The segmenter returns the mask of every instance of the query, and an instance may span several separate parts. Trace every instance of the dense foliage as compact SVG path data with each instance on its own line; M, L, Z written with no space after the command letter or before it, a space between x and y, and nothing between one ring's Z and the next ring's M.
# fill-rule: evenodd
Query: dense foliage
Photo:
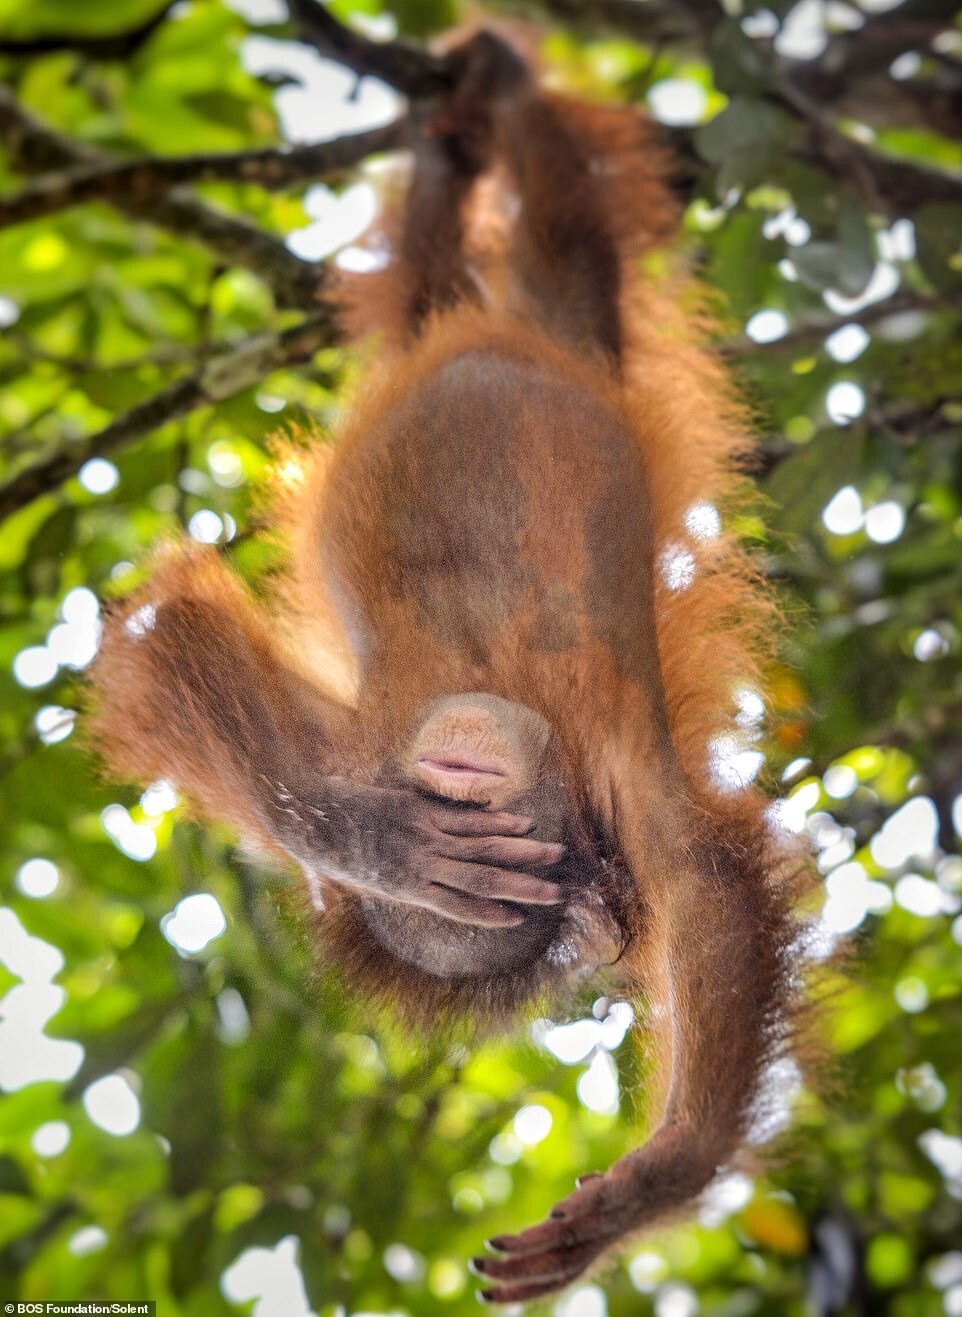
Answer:
M396 119L400 100L366 79L353 101L354 77L310 50L310 1L256 0L86 0L0 0L0 485L2 809L0 820L0 1299L156 1298L162 1314L213 1317L257 1297L259 1314L461 1314L477 1310L463 1262L487 1234L536 1221L584 1170L608 1164L640 1135L629 1094L644 1065L644 1034L625 1034L625 1011L583 1001L579 1026L426 1047L369 1019L312 963L294 875L257 870L224 835L189 823L162 784L142 796L98 781L73 729L79 676L96 647L98 600L129 586L150 543L183 525L254 577L269 564L246 532L257 516L251 501L278 426L328 431L352 358L334 342L323 300L325 256L357 235L371 206L370 183L330 172L334 156L248 157L293 135L309 142ZM784 666L771 673L762 725L757 694L744 692L728 763L787 797L782 820L812 838L827 888L823 938L855 930L855 951L825 1019L835 1061L826 1094L799 1098L790 1156L759 1180L729 1179L696 1223L648 1240L554 1308L565 1317L636 1314L962 1313L962 683L959 672L962 583L962 31L945 1L734 4L550 0L496 7L541 18L546 55L561 85L652 106L683 160L687 244L729 306L728 352L758 410L761 499L741 519L785 608ZM423 37L456 19L448 0L343 1L333 11L377 36ZM240 153L248 166L206 165L197 153ZM344 149L344 165L393 140L389 125L381 142ZM418 94L415 57L393 79ZM190 158L165 176L156 158Z

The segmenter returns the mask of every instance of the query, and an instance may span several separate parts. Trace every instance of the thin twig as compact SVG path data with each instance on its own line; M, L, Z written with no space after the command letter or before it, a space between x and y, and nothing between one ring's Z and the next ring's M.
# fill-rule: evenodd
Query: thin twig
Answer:
M69 442L12 476L0 488L0 521L43 494L51 491L78 472L87 460L115 453L157 428L206 405L226 399L256 385L274 370L308 359L334 339L335 333L329 313L322 309L298 325L280 333L255 336L204 365L200 370L171 384L114 419L101 430L78 442Z
M234 153L202 153L179 157L148 156L130 160L107 160L43 174L17 194L0 199L0 229L86 202L104 201L122 205L142 203L163 195L178 185L218 181L254 183L273 191L334 174L356 166L373 154L395 150L404 144L405 124L400 119L389 125L315 144L292 147L273 147Z
M17 57L32 56L64 50L69 50L92 58L112 60L127 59L145 44L166 19L177 0L169 0L155 14L145 21L127 30L103 36L75 33L50 33L33 37L0 39L0 54Z
M376 76L411 99L422 99L451 90L454 74L449 60L401 40L383 42L371 40L342 23L318 0L288 0L288 6L298 37L361 76Z
M94 356L66 355L49 351L41 347L25 336L8 330L4 336L4 342L29 361L49 365L63 372L75 375L112 374L131 374L146 368L158 368L192 364L208 359L213 353L210 347L193 343L161 343L154 351L138 356L111 361Z
M128 199L118 204L130 215L168 228L179 235L207 245L224 260L255 272L271 286L279 305L307 310L315 306L324 282L323 268L297 258L280 240L249 221L227 214L203 202L184 189L174 189L168 196L148 201ZM105 163L103 155L86 145L75 142L45 125L17 101L8 88L0 87L0 139L18 166L29 172L78 163L90 167Z
M909 215L923 205L933 202L962 200L962 176L887 155L842 133L829 113L790 83L784 81L771 98L808 125L811 139L790 149L794 156L823 169L844 183L852 183L868 206L893 216Z
M927 49L935 35L954 26L958 7L957 0L905 0L890 10L870 16L862 27L851 32L834 35L823 55L815 60L782 60L782 70L789 81L820 105L851 98L858 83L884 72L893 59L907 49ZM887 78L886 89L890 97L900 98L911 93L911 85Z
M794 156L824 169L840 181L853 183L867 204L892 217L909 216L926 204L937 202L962 202L962 174L949 172L884 154L876 149L837 133L835 139L846 146L836 154L818 150L813 145L796 147L792 152Z
M925 296L900 292L844 315L824 314L809 317L780 338L762 344L744 336L719 344L719 350L727 356L738 357L759 353L792 351L817 345L837 330L853 324L869 325L894 315L912 312L927 314L942 311L962 311L962 295Z

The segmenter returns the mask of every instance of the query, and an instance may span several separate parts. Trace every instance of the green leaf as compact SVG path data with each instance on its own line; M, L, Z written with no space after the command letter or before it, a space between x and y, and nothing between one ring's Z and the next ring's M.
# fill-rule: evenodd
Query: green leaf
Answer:
M821 291L838 286L842 262L840 249L835 242L810 241L800 248L793 251L791 258L801 280L809 287Z
M798 129L785 112L761 99L740 96L733 99L724 110L707 124L697 128L695 135L696 149L704 159L718 167L717 188L719 195L723 195L732 187L747 187L761 178L776 153L785 149Z
M0 1195L15 1195L30 1196L32 1191L28 1179L19 1163L11 1156L4 1154L0 1154Z
M876 264L875 247L873 236L862 207L852 199L843 198L837 226L838 260L837 288L849 297L857 297L868 284L874 272Z
M765 89L769 80L767 65L757 43L745 34L738 19L726 18L716 26L712 37L711 50L715 84L719 91L733 97L743 95L750 96Z
M823 509L842 486L848 483L852 471L860 461L861 441L858 434L850 431L840 435L835 432L823 432L779 463L766 484L767 496L783 508L779 523L788 531L798 531L818 520Z
M915 226L918 261L925 274L938 289L951 292L962 288L962 204L944 203L931 203L918 209L913 216Z

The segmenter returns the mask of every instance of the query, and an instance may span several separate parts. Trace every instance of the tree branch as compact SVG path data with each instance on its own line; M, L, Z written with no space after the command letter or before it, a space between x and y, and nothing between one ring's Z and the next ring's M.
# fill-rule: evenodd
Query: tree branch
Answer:
M851 91L854 79L885 67L903 47L908 31L927 39L953 25L959 0L905 0L895 9L874 17L849 37L833 36L826 55L817 63L780 59L770 61L770 96L810 126L814 140L795 149L793 155L841 180L855 184L869 204L891 215L908 215L931 201L962 201L962 176L892 157L841 134L821 106ZM542 0L520 1L514 7L538 9L575 27L612 28L640 41L692 39L703 52L714 29L725 19L723 8L713 0L688 0L667 8L655 0ZM888 79L889 96L901 95L900 84ZM679 131L683 147L690 145L690 130ZM298 0L303 5L313 5L314 0Z
M852 324L868 325L905 312L931 313L962 310L962 294L955 296L924 296L912 293L899 292L845 315L826 314L807 317L794 328L780 338L762 344L744 336L719 344L719 350L726 356L739 357L768 352L792 351L817 345L837 330Z
M818 150L814 145L798 148L792 153L810 163L819 165L841 182L853 183L866 202L892 217L911 215L922 206L934 202L962 202L962 175L948 172L886 155L871 147L836 133L845 147L836 154Z
M125 212L135 217L170 229L180 235L207 245L228 262L247 268L269 283L280 306L308 310L316 306L326 281L325 267L300 260L277 238L247 220L231 216L208 205L182 189L175 189L167 197L151 200L127 198L117 202ZM38 169L74 164L94 168L105 164L103 156L88 146L74 142L41 123L17 101L7 88L0 87L0 138L19 167L33 173Z
M0 85L0 140L14 164L26 172L35 173L41 170L81 163L93 163L101 158L97 151L83 143L75 142L45 125L17 100L10 88Z
M374 154L397 149L404 144L405 124L400 120L386 126L316 144L292 147L274 147L235 153L202 153L180 157L146 157L123 161L105 160L78 168L46 173L15 195L0 198L0 229L86 202L103 201L120 205L141 203L154 198L181 184L217 181L254 183L273 191L347 170Z
M81 441L67 443L17 473L0 486L0 522L41 495L56 489L62 482L76 474L88 459L114 454L160 426L180 418L201 407L227 399L255 385L274 370L310 359L316 351L333 341L334 330L329 313L323 309L301 323L280 333L255 336L210 361L196 372L173 383L111 421L106 427Z
M306 310L316 306L322 298L327 280L327 270L324 265L303 261L290 252L283 242L251 222L225 213L205 204L185 191L176 190L167 197L152 203L127 203L122 208L136 218L160 225L185 237L204 244L222 260L249 270L264 280L272 289L279 307Z
M806 95L790 84L784 83L772 94L772 99L801 119L810 128L810 140L792 148L792 155L808 164L821 168L841 182L854 186L868 205L892 216L906 215L931 202L962 200L962 176L887 155L845 135L838 129L832 117Z
M858 84L884 70L895 56L914 44L927 47L935 35L954 26L959 0L904 0L893 9L872 16L856 31L834 34L824 54L815 60L778 59L778 76L823 104L850 97ZM619 32L643 43L693 41L704 51L706 40L725 18L723 6L715 0L682 0L674 5L653 0L513 0L512 9L545 14L576 29ZM912 94L910 84L888 81L889 100ZM758 42L760 52L765 50L765 43Z
M953 26L958 8L957 0L905 0L894 8L870 17L860 28L848 33L834 35L825 53L814 61L783 61L783 70L795 86L821 104L831 103L849 96L858 81L886 69L896 56L914 45L927 47L935 35ZM889 79L888 84L893 95L902 95L909 89Z
M876 187L887 207L889 214L894 216L912 214L923 205L942 201L958 203L962 200L962 174L943 170L893 157L856 142L853 146L856 154L871 173Z
M385 42L373 41L343 24L318 0L288 0L288 8L299 38L361 76L376 76L411 99L422 99L450 90L453 84L453 72L449 59L399 40Z
M46 364L62 372L75 375L122 374L138 371L146 367L166 367L195 364L214 355L216 350L209 342L198 344L175 342L159 344L156 350L140 356L108 362L95 356L65 355L43 349L26 336L8 330L3 340L29 361ZM0 442L5 445L10 436L5 436Z
M177 0L169 0L155 14L145 21L125 31L103 36L62 33L47 34L34 37L0 39L0 54L14 56L30 56L64 50L69 50L92 58L120 60L128 58L147 41L166 19Z
M298 38L362 76L376 76L411 99L424 99L451 90L456 72L448 56L439 56L404 41L373 41L339 21L321 0L287 0ZM578 28L611 28L643 42L704 38L725 15L715 0L643 0L520 0L515 0L512 9L542 14Z
M684 3L673 4L650 0L640 3L636 0L519 0L511 8L547 16L579 30L608 30L624 34L644 43L655 41L671 42L696 38L708 21L717 22L723 18L723 13L713 0L688 0Z

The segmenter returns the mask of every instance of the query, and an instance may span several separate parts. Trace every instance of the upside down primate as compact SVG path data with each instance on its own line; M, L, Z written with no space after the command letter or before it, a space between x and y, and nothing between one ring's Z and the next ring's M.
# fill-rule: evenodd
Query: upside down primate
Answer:
M737 1154L757 1113L763 1073L789 1046L794 1008L792 895L753 792L721 793L710 777L711 741L729 724L734 693L755 671L766 605L738 548L725 537L691 541L684 522L693 505L730 500L744 435L722 370L698 345L698 311L681 284L662 291L643 277L643 255L671 235L675 211L643 127L631 111L581 105L540 92L524 63L499 39L483 32L451 54L461 74L452 95L415 136L414 169L393 269L352 292L366 319L386 330L385 358L346 421L332 462L316 447L298 489L278 499L290 568L270 610L252 601L211 550L168 550L146 588L113 612L94 674L93 730L110 768L133 779L170 778L208 815L228 820L249 840L301 863L319 911L319 935L357 983L422 1022L459 1013L503 1014L600 965L618 962L628 989L646 1001L656 1063L653 1137L603 1175L590 1177L540 1226L492 1242L499 1255L475 1262L495 1301L529 1300L563 1287L624 1234L684 1209ZM480 177L497 166L518 198L511 243L477 275L464 233ZM690 566L680 581L664 569L683 548ZM335 658L351 692L323 675Z

